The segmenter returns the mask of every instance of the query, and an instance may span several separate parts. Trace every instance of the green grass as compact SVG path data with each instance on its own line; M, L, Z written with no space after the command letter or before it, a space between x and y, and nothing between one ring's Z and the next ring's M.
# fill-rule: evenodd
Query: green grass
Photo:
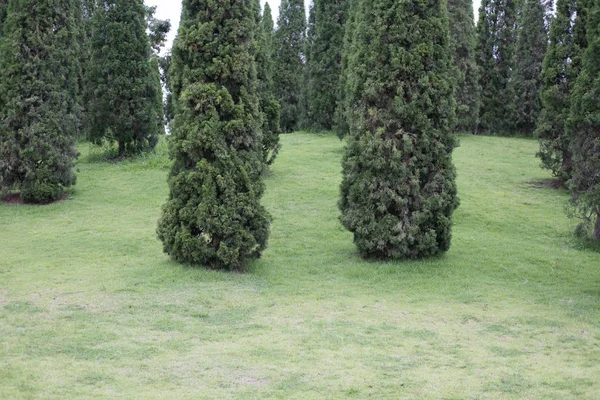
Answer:
M156 398L321 399L328 398L513 399L600 399L600 255L579 245L571 235L574 224L563 215L566 193L542 187L535 182L550 177L537 166L535 140L462 136L462 146L455 151L461 206L456 212L452 250L441 258L415 262L364 262L358 257L350 234L341 227L336 206L343 148L335 136L298 133L282 137L283 149L268 178L264 203L274 217L269 248L246 274L222 273L179 265L164 255L153 231L167 193L165 152L117 164L104 163L83 145L78 182L69 200L42 207L0 205L0 399Z

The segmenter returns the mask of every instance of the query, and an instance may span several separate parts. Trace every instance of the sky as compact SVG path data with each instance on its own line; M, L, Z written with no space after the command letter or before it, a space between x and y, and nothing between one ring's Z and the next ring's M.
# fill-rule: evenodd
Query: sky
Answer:
M177 28L179 23L181 8L181 0L144 0L147 6L157 6L156 17L160 19L169 19L171 22L172 28L168 38L167 48L170 48L173 40L177 32ZM277 20L279 10L280 0L261 0L262 8L267 1L271 7L274 19ZM481 0L474 0L474 7L476 15ZM307 11L311 0L305 0Z

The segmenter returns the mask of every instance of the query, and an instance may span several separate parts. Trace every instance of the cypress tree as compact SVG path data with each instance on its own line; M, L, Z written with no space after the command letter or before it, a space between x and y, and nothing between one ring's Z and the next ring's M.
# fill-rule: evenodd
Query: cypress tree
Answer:
M142 0L101 0L94 15L91 48L91 60L85 79L85 98L90 140L96 144L105 141L118 142L119 156L153 149L158 140L159 128L162 113L157 115L156 103L161 96L150 61L151 52L149 38L147 33L146 10Z
M475 133L477 128L479 116L479 92L478 83L479 73L475 58L475 52L476 36L472 0L448 0L451 54L456 74L456 97L457 107L456 111L457 121L456 131Z
M259 203L265 188L261 177L264 166L261 149L262 141L255 61L253 56L255 24L251 0L224 2L184 0L178 36L173 46L170 76L175 108L171 153L174 163L168 179L170 194L158 224L157 231L167 253L177 260L214 268L242 269L249 260L259 257L267 242L270 216Z
M342 224L354 234L354 241L363 256L373 258L417 258L435 255L450 249L452 214L458 203L454 166L450 155L456 144L451 128L455 122L455 107L449 37L447 9L442 0L434 0L426 3L415 1L374 0L361 3L355 20L356 28L352 41L354 50L349 56L347 84L350 91L350 134L344 159L340 206Z
M36 0L9 0L3 38L0 44L0 190L20 189L20 197L24 202L47 203L60 199L65 189L76 182L72 169L77 153L74 146L79 124L79 112L77 102L77 88L79 47L77 42L79 11L78 4L73 0L56 0L52 2L44 2Z
M496 133L508 133L514 128L512 111L513 97L509 83L514 60L514 51L517 5L516 0L483 0L479 12L479 21L477 25L477 36L476 59L480 73L479 79L480 93L480 106L479 129L485 132Z
M314 37L310 44L309 56L307 60L307 99L309 127L318 130L329 130L333 128L341 68L344 31L348 0L314 0L312 9L314 13Z
M545 26L545 9L540 0L524 0L519 20L515 50L515 59L511 82L514 98L513 107L514 113L513 117L516 130L523 135L531 135L535 129L541 107L540 94L542 87L542 79L541 75L543 61L546 53L548 38Z
M298 128L300 120L301 108L301 98L304 73L304 63L306 20L304 0L281 0L279 15L274 43L274 73L275 95L281 105L281 128L283 132L290 132Z
M540 140L540 150L536 155L541 159L542 167L550 171L564 183L570 178L571 154L569 148L570 140L564 127L570 111L570 96L580 69L582 49L586 44L577 42L573 22L579 14L578 5L582 1L572 0L557 0L557 13L551 24L549 45L544 59L541 77L543 85L541 96L542 108L535 133Z
M279 135L281 131L280 126L280 105L273 92L273 62L272 58L273 34L273 22L270 6L266 2L264 16L260 16L260 4L259 0L254 0L256 24L256 39L257 43L256 58L258 85L258 91L260 99L259 106L262 118L262 123L261 128L263 135L262 148L263 160L266 165L271 165L277 157L280 147Z
M571 151L573 155L570 186L572 192L574 209L579 215L585 218L585 222L580 227L580 232L588 231L582 228L591 225L592 236L594 240L600 241L600 101L600 37L600 0L588 0L587 5L587 22L586 27L587 47L583 55L583 63L581 71L576 81L571 98L571 112L568 120L567 127L571 140Z

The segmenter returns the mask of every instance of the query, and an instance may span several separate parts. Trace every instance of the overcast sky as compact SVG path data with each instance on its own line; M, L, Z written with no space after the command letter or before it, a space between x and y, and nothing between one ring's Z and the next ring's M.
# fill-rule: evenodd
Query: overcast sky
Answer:
M168 19L171 21L172 27L169 37L169 41L166 47L170 47L173 40L176 34L179 22L182 2L179 0L144 0L147 5L152 6L157 6L156 17L162 19ZM261 5L263 8L266 1L270 4L273 14L273 18L276 20L278 16L280 0L261 0ZM481 0L474 0L475 14L477 11ZM308 11L308 7L311 1L312 0L304 0Z

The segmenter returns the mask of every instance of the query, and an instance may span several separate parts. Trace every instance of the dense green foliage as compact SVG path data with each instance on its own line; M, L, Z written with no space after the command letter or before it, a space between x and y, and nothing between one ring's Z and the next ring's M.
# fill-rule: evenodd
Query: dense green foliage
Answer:
M588 0L587 5L587 22L586 27L587 47L583 55L583 62L581 71L576 81L571 98L571 113L568 122L568 129L571 140L571 151L573 155L570 185L576 212L587 220L583 227L594 224L592 232L594 240L600 240L600 101L600 37L600 0Z
M0 0L0 38L1 40L3 29L4 23L6 19L8 0Z
M497 133L510 133L514 126L512 106L514 97L509 84L514 61L514 51L517 8L517 0L483 0L479 12L479 21L477 25L477 36L476 59L479 68L480 106L479 129L484 132Z
M571 159L570 142L565 126L570 110L570 95L580 70L582 49L585 43L578 43L575 33L573 22L578 14L578 5L582 1L572 0L557 0L557 13L551 24L548 48L544 59L541 77L543 85L541 96L542 110L538 119L535 134L540 140L540 149L537 155L541 160L543 167L551 171L556 177L565 183L570 177Z
M450 52L447 10L444 3L438 0L426 4L414 1L398 2L391 0L378 0L359 5L353 42L354 53L350 54L347 79L352 90L350 108L350 135L344 159L340 206L343 225L354 234L354 240L363 257L384 258L416 258L434 255L449 250L451 238L452 214L458 204L455 172L451 156L456 143L450 129L455 122L455 105Z
M79 47L76 39L79 32L80 10L75 0L58 0L50 2L31 0L10 0L3 38L0 44L0 191L18 189L23 202L47 203L60 199L65 188L76 183L72 168L77 153L74 146L80 121L77 100L79 69Z
M307 80L306 84L307 90L307 116L308 128L319 130L329 130L333 128L335 112L337 106L338 86L340 82L340 78L345 22L349 0L315 0L313 4L314 22L314 35L308 48L307 67Z
M259 103L259 107L262 119L261 129L263 134L262 145L263 160L267 165L271 165L274 161L280 149L279 136L281 132L280 125L280 105L274 95L273 82L273 38L274 34L273 23L270 6L266 3L263 17L260 13L260 4L259 0L254 0L256 24L256 37L257 47L255 56L257 68Z
M158 224L158 236L162 240L165 252L178 261L204 265L213 268L243 269L248 261L259 257L266 245L271 217L259 203L265 188L261 178L263 167L261 126L254 51L255 16L251 0L231 2L215 2L188 0L183 3L182 19L172 53L171 84L175 98L175 116L171 146L171 155L174 161L169 177L170 194Z
M281 0L277 28L274 37L274 68L273 72L275 95L281 105L281 128L283 132L290 132L298 128L301 114L301 101L303 86L306 18L303 0Z
M457 121L456 131L474 133L477 128L479 117L479 94L478 81L479 73L475 58L476 33L473 12L473 0L448 0L447 6L449 13L450 41L451 53L456 75L456 99L457 107L456 111Z
M119 143L119 156L153 149L157 142L160 129L159 123L162 119L162 112L158 115L156 105L162 95L156 83L156 76L150 61L151 52L149 39L147 34L146 11L142 0L101 0L93 18L91 50L91 60L85 78L85 96L88 136L93 143L101 143L106 141Z
M515 61L510 84L512 88L510 92L514 94L513 109L514 129L522 135L532 135L536 127L536 123L541 109L540 93L542 89L542 79L541 74L543 61L546 53L548 38L544 20L545 16L545 9L540 0L524 0L519 17L517 36L514 55Z

